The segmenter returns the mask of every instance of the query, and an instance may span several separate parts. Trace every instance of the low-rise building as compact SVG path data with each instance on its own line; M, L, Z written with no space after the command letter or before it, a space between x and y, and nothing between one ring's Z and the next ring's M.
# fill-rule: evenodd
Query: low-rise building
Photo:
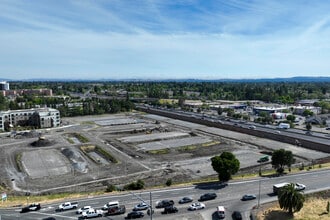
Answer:
M5 111L0 111L0 131L4 131L14 127L18 126L22 127L29 126L36 128L43 128L60 127L60 113L57 109L49 108L40 108L32 109L11 110Z

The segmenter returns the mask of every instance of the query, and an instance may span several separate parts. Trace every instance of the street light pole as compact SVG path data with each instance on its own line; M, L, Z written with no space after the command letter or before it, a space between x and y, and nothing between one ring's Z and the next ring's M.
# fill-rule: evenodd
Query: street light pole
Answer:
M150 208L150 219L152 220L153 213L152 204L152 196L151 191L150 194L150 204L152 205L149 206Z
M259 188L258 192L259 196L258 197L258 203L257 208L259 208L260 204L261 190L261 179L259 179Z
M139 196L135 194L132 192L130 192L131 194L141 201L149 206L150 214L150 220L154 219L153 218L153 214L152 203L152 195L150 191L150 203L148 203L143 199Z

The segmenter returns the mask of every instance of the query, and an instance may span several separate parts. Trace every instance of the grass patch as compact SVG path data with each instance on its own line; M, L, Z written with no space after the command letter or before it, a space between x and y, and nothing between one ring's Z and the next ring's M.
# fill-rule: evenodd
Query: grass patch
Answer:
M118 160L107 151L102 148L98 146L96 146L95 151L100 154L104 156L105 158L109 160L113 163L118 163Z
M89 139L84 136L80 134L74 133L74 135L81 143L85 143L89 142Z
M88 153L92 152L96 152L97 154L101 155L107 160L112 162L113 163L118 163L118 160L107 151L102 148L98 146L90 145L86 145L84 146L80 146L80 148L87 157L92 160L96 163L99 163L99 161L96 161L95 158L91 157Z
M197 149L197 146L195 145L190 145L186 146L183 146L179 148L178 149L179 152L183 152L190 151Z
M19 154L16 154L15 160L17 168L18 171L21 172L23 171L22 162L22 153L17 153Z
M31 195L27 198L26 196L14 196L9 194L6 201L0 203L0 207L18 207L27 205L27 203L35 203L33 202L40 203L42 207L46 204L59 202L59 203L65 200L77 199L81 198L85 198L92 195L93 196L105 194L101 190L100 192L86 193L63 193L44 195Z
M74 144L74 142L71 138L67 138L67 140L70 144Z
M299 212L295 213L293 218L280 208L278 202L274 202L266 205L261 211L257 213L257 220L279 220L277 219L286 220L292 219L299 220L307 220L316 219L321 220L330 219L330 214L328 214L326 209L330 194L329 195L330 190L312 194L306 195L306 199L303 207Z
M151 150L147 151L147 153L155 155L158 154L165 154L169 153L169 149L167 148L163 148L165 149Z

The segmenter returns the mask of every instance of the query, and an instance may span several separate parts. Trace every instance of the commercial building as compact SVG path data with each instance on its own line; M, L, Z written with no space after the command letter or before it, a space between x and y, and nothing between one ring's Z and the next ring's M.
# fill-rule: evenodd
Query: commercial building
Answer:
M38 108L34 109L13 110L5 111L0 111L0 131L5 131L19 126L22 127L45 128L58 127L60 126L60 113L57 109L49 108Z

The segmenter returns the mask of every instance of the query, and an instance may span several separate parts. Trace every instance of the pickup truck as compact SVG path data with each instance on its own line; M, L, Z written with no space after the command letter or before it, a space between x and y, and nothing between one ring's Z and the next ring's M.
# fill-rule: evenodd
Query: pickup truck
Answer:
M103 211L101 210L91 209L87 210L89 211L83 212L81 217L85 219L89 218L102 217L103 215Z
M64 203L63 203L58 206L58 210L61 211L75 209L78 207L78 203L76 202L66 202Z
M123 205L119 205L121 206L111 208L110 207L106 213L106 215L117 215L124 214L126 211L126 207Z

